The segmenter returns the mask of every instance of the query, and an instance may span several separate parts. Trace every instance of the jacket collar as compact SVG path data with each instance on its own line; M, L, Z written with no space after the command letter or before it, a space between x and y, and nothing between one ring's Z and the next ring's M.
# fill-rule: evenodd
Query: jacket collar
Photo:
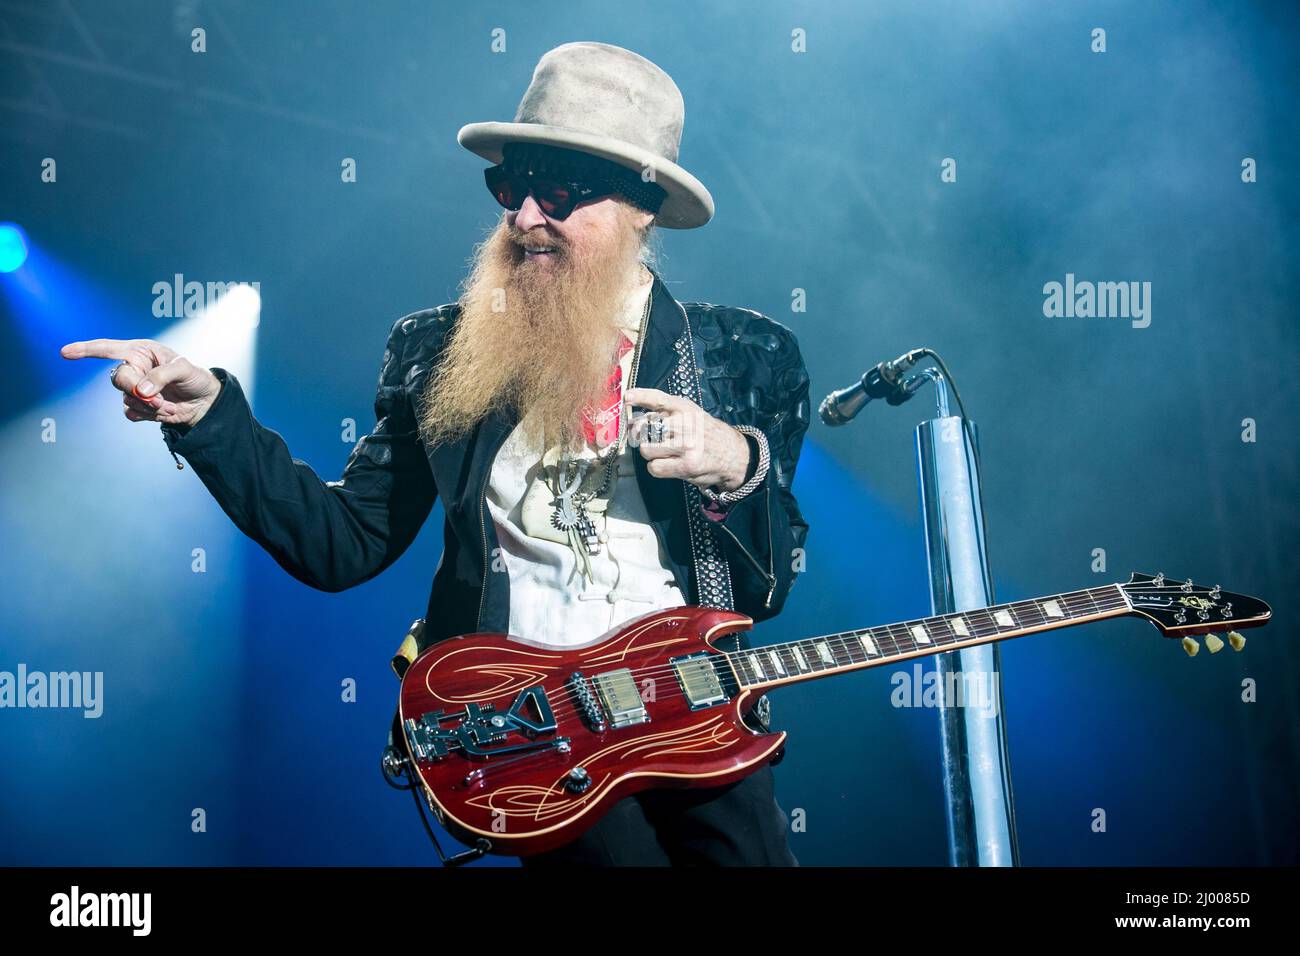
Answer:
M645 342L643 347L635 383L636 387L663 389L677 362L675 344L684 332L686 320L685 312L668 291L658 273L651 269L654 278L651 293L651 308Z

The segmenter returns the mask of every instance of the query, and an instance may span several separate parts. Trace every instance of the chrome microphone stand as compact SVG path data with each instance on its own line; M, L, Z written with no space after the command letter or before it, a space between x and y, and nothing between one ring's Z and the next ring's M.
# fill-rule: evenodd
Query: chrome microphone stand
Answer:
M935 659L941 687L941 731L950 864L954 866L1013 866L1019 864L1007 743L1003 721L999 647L994 643L937 654ZM916 426L916 444L933 613L940 616L986 607L994 602L986 548L976 431L973 421L949 413L949 382L941 369L926 368L903 383L909 395L927 381L935 382L937 416ZM957 698L957 690L981 689L982 707ZM983 712L992 703L993 715Z

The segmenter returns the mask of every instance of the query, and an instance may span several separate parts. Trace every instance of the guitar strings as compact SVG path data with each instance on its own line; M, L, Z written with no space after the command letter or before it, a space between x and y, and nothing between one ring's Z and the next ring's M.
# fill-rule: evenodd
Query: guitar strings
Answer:
M824 665L820 673L840 671L871 662L875 667L890 660L896 660L925 646L916 641L907 628L912 622L900 623L854 632L843 632L773 645L764 645L746 650L719 652L719 656L726 656L738 678L741 691L755 686L755 682L746 683L744 671L736 663L752 654L762 658L771 652L804 644L813 645L820 641L844 653L849 660L843 664L832 650L833 664ZM1056 598L1063 598L1070 612L1070 618L1056 619L1039 614L1044 620L1038 624L1021 625L1018 629L1026 630L1055 620L1062 626L1096 614L1104 614L1129 606L1117 593L1102 595L1104 599L1117 602L1104 607L1099 605L1090 592L1071 592ZM990 625L969 621L973 631L971 637L936 641L931 653L942 653L942 646L949 645L954 650L977 645L981 640L1004 632L997 628L984 632ZM676 665L661 663L629 670L639 680L656 679L659 675L675 679ZM893 645L890 650L879 655L867 655L856 640L862 633ZM570 712L562 704L552 710L558 722L562 713L566 717L580 713L581 707L576 704ZM963 616L1015 606L999 605L992 608L982 608L958 613ZM578 690L565 685L566 695L557 694L557 699L576 698ZM814 668L793 671L793 676L808 675L819 672ZM673 679L669 681L674 693L685 694ZM782 676L757 682L765 684L780 681ZM1094 591L1109 591L1117 586L1111 585ZM1036 602L1014 602L1018 604L1032 604ZM552 691L543 688L549 697ZM1083 605L1084 599L1092 606ZM900 641L909 641L901 647ZM953 614L940 616L950 618Z
M740 650L718 652L718 656L726 656L738 678L741 691L761 684L778 683L785 678L847 670L869 662L875 667L890 660L897 660L926 646L915 640L909 621L855 631L844 632ZM1034 623L1018 623L1015 629L1028 632L1047 623L1062 627L1079 623L1080 619L1128 608L1130 604L1120 592L1188 594L1182 585L1169 585L1113 585L1056 595L1071 612L1068 618L1054 618L1041 612L1041 605L1054 598L1048 597L918 619L915 623L934 622L960 616L973 628L970 638L937 639L926 654L942 653L946 643L954 650L989 642L981 640L1006 633L999 627L984 631L989 625L973 620L968 616L982 613L991 620L993 611L1015 609L1019 618L1028 607L1036 611L1041 621ZM765 665L773 662L768 655L776 652L784 667L787 663L779 651L804 645L812 646L820 641L826 643L833 661L820 669L810 666L806 671L793 660L784 673L777 671L777 678L768 678ZM628 673L642 680L654 680L661 675L668 678L675 694L686 695L676 683L676 664L658 664L632 669ZM762 681L751 681L739 662L747 662L750 655L757 656L764 665ZM876 656L855 646L864 634L879 644L887 642L892 647ZM844 651L849 661L841 662L835 651ZM569 696L576 699L577 691L565 685ZM555 713L570 716L561 704ZM575 704L572 714L580 713L581 707ZM900 647L900 640L909 642Z
M816 644L819 640L845 653L849 660L843 664L832 650L833 662L821 668L821 673L840 671L871 662L875 667L889 660L896 660L923 647L910 633L910 621L877 627L728 652L719 652L718 656L726 656L740 679L740 689L746 689L758 683L776 683L789 676L800 676L818 673L818 669L810 666L806 671L792 661L793 670L788 669L774 679L767 677L765 667L763 681L748 682L748 674L737 664L752 655L771 664L769 654L776 653L785 665L780 653L783 649ZM981 629L989 626L970 619L969 615L982 613L991 619L991 612L1006 609L1017 610L1020 617L1027 608L1033 608L1041 619L1038 623L1018 624L1017 630L1029 631L1044 624L1063 626L1080 623L1079 619L1130 607L1120 592L1188 594L1182 585L1167 585L1113 585L1056 595L1071 612L1069 618L1057 619L1042 613L1040 605L1054 598L1040 598L920 619L916 623L962 616L973 629L972 637L950 640L938 639L929 653L941 653L945 643L956 649L978 645L983 638L994 637L1005 632L996 626L986 633ZM656 664L647 667L632 669L629 673L641 679L654 679L660 675L674 679L676 672L674 664ZM853 646L861 635L892 645L889 650L878 655L871 655ZM675 693L685 694L673 679L670 684ZM555 713L570 716L562 704ZM577 691L566 686L569 696L576 698ZM909 645L900 646L900 639L909 640ZM575 704L573 714L579 713L581 708ZM1101 605L1094 594L1102 597Z
M841 632L742 650L717 652L716 656L725 656L737 677L740 690L779 681L785 677L842 671L868 662L876 666L926 647L929 653L941 653L945 644L955 650L979 644L983 640L1005 632L999 627L975 621L968 616L983 613L992 621L992 612L1020 607L1021 611L1033 606L1041 620L1037 623L1019 624L1013 630L1026 630L1052 623L1062 626L1079 623L1078 619L1111 612L1130 606L1119 592L1120 585L1108 586L986 608L981 608L854 631ZM768 654L778 653L784 649L805 646L810 648L819 642L826 644L833 661L819 669L812 667L804 671L792 660L795 669L773 679L769 678L756 682L749 681L740 663L753 654L771 664ZM910 630L910 625L949 619L961 615L972 630L970 637L936 638L932 647L916 641ZM629 669L629 675L638 681L666 678L674 694L686 695L676 682L677 664L657 663L645 667ZM577 689L566 683L563 693L542 687L549 700L553 693L559 702L568 697L571 709L563 702L553 706L552 712L557 722L582 713ZM1042 612L1038 605L1056 599L1070 611L1068 618L1052 618ZM868 655L857 639L864 634L874 641L892 646L878 655ZM836 651L842 651L849 660L841 662ZM1106 605L1097 604L1096 591Z

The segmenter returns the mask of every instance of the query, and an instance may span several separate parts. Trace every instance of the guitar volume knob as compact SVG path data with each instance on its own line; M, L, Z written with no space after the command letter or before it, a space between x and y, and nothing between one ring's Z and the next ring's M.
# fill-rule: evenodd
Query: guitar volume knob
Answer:
M583 767L579 766L573 768L567 775L565 783L565 789L574 794L580 794L586 791L591 785L591 779L589 774Z

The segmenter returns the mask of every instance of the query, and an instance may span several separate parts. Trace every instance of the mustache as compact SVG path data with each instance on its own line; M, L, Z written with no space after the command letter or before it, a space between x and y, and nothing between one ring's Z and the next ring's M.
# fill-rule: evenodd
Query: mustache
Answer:
M558 236L538 229L533 229L526 232L514 226L509 226L506 231L506 238L513 248L516 255L522 257L524 249L549 248L562 255L568 252L568 242Z

